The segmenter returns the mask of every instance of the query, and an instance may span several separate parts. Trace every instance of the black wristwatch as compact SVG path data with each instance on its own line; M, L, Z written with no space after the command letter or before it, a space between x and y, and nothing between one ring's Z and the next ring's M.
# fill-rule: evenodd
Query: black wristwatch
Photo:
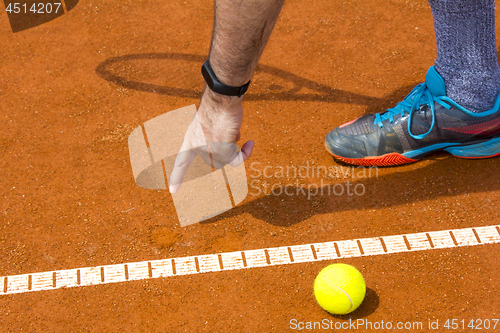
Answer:
M243 86L239 87L228 86L220 82L211 67L208 60L202 65L202 74L209 88L216 93L228 96L236 96L241 97L247 91L250 81Z

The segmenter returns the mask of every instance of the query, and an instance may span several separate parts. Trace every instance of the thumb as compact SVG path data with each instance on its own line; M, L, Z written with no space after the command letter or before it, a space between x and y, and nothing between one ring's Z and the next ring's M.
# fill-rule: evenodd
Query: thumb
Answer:
M240 151L236 157L228 164L232 166L232 167L236 167L240 165L250 157L252 153L253 149L255 145L254 141L250 140L243 145Z

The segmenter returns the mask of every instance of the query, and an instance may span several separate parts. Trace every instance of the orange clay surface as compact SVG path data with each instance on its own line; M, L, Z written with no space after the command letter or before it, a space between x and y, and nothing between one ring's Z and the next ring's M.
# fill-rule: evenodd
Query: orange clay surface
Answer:
M331 129L367 113L378 112L393 106L423 79L436 54L431 12L425 0L353 0L345 1L287 0L245 99L242 141L254 139L257 147L246 164L250 190L244 202L232 210L204 222L183 228L179 226L171 197L167 190L144 190L135 185L128 155L127 137L134 128L157 115L198 102L204 83L199 70L208 53L212 26L213 2L200 0L170 1L81 1L73 10L53 21L15 34L11 32L6 13L0 14L0 166L0 276L291 245L492 225L500 223L500 159L470 160L439 153L405 166L382 168L370 174L336 163L324 147L324 137ZM9 295L0 295L0 332L294 332L292 323L322 321L344 323L358 319L373 322L422 322L424 329L411 332L476 332L471 328L428 330L428 323L453 319L467 323L500 318L500 246L496 244L433 250L154 279ZM320 308L312 295L313 282L320 269L333 262L345 262L360 269L367 283L367 295L360 308L348 316L331 316ZM363 195L272 195L269 188L294 184L322 184L364 187ZM304 167L330 171L309 173L302 177L286 172L287 166ZM373 330L345 328L342 332Z

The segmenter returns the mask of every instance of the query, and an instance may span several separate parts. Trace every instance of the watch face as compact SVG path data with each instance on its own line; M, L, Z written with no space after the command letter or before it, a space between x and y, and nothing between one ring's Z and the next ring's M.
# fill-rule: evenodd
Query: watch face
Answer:
M210 89L213 89L214 87L214 83L212 78L210 74L208 69L207 68L206 64L205 63L202 67L202 74L206 82Z
M240 97L245 93L248 88L250 81L246 84L240 87L234 87L228 86L220 82L210 66L207 60L202 67L202 74L207 84L211 90L217 93L228 96L236 96Z

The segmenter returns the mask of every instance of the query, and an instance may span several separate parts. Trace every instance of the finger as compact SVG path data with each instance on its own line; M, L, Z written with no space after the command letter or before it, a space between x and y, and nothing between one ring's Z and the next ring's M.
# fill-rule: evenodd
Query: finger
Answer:
M251 155L253 151L254 145L255 147L255 142L252 140L250 140L244 144L241 149L241 151L243 155L243 161L246 161Z
M170 193L176 193L180 188L184 177L190 165L197 155L196 151L193 149L183 151L179 152L175 160L173 169L170 176L170 182L169 189Z
M250 157L252 153L253 149L255 145L254 141L250 140L243 145L241 149L237 154L236 158L235 158L228 164L232 166L232 167L236 167L240 165Z

